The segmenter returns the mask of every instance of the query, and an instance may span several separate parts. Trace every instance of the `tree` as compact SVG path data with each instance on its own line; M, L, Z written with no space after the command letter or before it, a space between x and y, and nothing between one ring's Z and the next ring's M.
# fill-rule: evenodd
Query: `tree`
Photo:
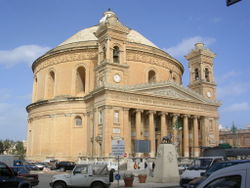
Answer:
M237 132L237 128L234 123L235 122L232 123L231 132L232 132L234 136L233 137L233 145L236 146L238 145L237 141L238 143Z
M24 147L23 142L19 141L17 141L15 145L14 154L18 156L19 156L20 159L24 159L26 151Z
M237 130L237 128L234 123L235 122L232 123L231 132L234 134L236 134Z
M3 148L5 153L7 154L11 154L12 152L12 150L15 144L14 141L6 139L6 140L3 141Z
M4 146L2 141L0 139L0 154L3 154L4 152Z

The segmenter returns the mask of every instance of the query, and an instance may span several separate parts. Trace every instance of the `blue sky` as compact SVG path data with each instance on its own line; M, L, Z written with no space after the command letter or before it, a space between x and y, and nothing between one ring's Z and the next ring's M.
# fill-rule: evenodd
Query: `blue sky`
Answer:
M89 1L75 0L23 0L11 0L7 1L0 1L0 139L7 139L22 140L26 139L27 114L25 108L31 102L33 74L30 66L34 60L48 50L56 46L80 30L98 24L103 12L110 8L115 12L123 24L138 31L159 47L167 51L182 63L186 69L183 78L184 86L188 84L189 77L187 63L183 56L188 53L196 42L204 42L206 46L217 54L214 64L217 87L217 97L223 104L220 108L220 124L225 127L231 127L233 120L239 128L250 124L250 63L249 59L250 51L250 4L249 0L243 0L236 4L229 7L226 6L226 0L217 0L213 1L203 0L145 0L103 1L93 0Z

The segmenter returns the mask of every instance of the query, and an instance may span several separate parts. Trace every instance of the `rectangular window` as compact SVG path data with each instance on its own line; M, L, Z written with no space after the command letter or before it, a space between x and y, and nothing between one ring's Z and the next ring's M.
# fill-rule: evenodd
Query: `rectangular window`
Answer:
M119 123L119 111L114 111L114 123Z
M103 111L101 109L99 112L99 124L103 124Z

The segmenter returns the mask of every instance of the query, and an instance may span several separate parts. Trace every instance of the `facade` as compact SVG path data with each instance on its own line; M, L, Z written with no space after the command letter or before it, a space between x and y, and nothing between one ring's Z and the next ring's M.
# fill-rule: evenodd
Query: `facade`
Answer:
M234 147L249 148L250 146L250 126L246 127L248 128L242 129L238 129L237 131L233 132L229 129L220 130L220 144L225 144L225 143L229 144Z
M171 133L179 155L184 157L199 156L200 146L216 146L219 142L218 117L219 103L216 99L216 88L213 71L213 61L215 54L208 49L201 43L197 43L192 51L184 57L189 61L190 81L188 88L182 85L183 65L164 51L159 48L136 31L128 28L121 23L114 12L107 10L98 25L80 31L36 60L32 66L34 74L33 94L32 103L27 106L28 118L27 149L27 158L34 160L43 160L47 158L53 158L61 160L75 160L80 157L112 157L112 140L124 140L126 156L139 156L143 155L135 152L135 140L148 140L151 144L149 156L154 157L157 151L157 147L163 137Z

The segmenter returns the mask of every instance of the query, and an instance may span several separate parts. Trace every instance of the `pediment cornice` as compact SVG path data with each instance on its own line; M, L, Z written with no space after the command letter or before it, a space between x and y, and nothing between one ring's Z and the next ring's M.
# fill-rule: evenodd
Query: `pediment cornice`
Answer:
M159 97L175 99L193 102L195 102L213 105L219 106L220 102L216 100L212 100L205 97L196 92L191 89L175 83L176 82L166 81L165 82L151 83L136 85L125 86L109 84L106 83L103 87L107 89L113 89L122 91L127 92L140 93L146 95L156 96Z

